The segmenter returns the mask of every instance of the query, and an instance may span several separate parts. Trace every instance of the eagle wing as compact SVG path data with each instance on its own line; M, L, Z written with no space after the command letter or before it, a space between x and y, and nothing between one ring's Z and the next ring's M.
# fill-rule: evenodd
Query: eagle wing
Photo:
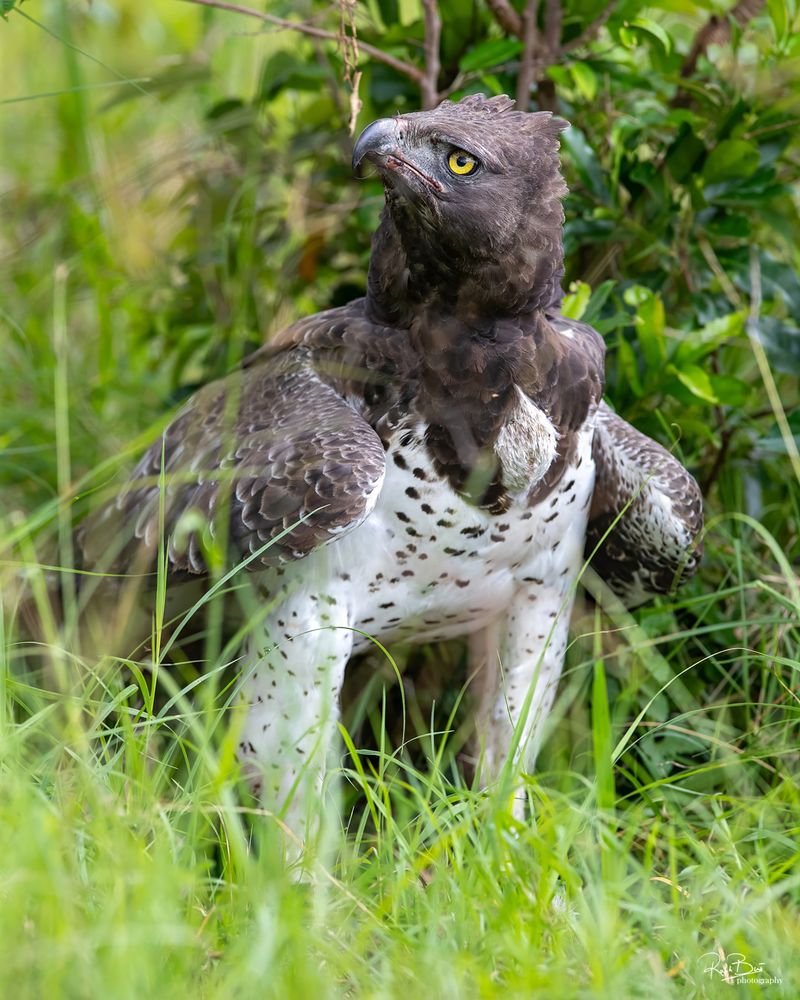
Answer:
M703 526L702 494L694 478L669 452L616 415L606 404L602 403L598 409L593 451L596 470L596 480L587 533L586 557L594 553L591 565L630 608L658 594L668 593L694 573L703 554L699 537Z
M378 497L385 473L384 449L377 433L317 371L302 346L272 353L271 357L203 388L191 398L157 442L146 452L123 490L80 526L78 537L85 563L114 572L153 571L162 536L170 572L194 577L207 573L206 545L222 537L243 557L260 553L252 563L267 565L297 559L351 530L369 515Z

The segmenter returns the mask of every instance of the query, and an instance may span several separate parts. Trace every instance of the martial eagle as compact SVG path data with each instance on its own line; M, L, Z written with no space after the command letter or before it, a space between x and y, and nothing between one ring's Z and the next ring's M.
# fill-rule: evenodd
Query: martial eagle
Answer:
M385 206L372 246L366 296L298 321L245 362L242 370L197 392L143 458L123 491L87 520L79 534L85 564L117 572L151 571L162 543L163 562L176 581L208 577L208 540L226 538L225 548L245 566L263 610L246 632L242 692L248 708L238 751L255 793L303 836L315 803L336 726L339 697L348 660L371 643L418 643L471 634L482 651L475 723L484 783L496 775L513 744L532 763L562 668L573 598L585 555L608 533L594 561L599 573L629 605L667 591L695 569L703 503L695 481L668 452L616 416L604 402L604 343L594 328L560 315L564 184L559 167L559 134L566 124L547 113L519 113L509 98L472 95L428 110L375 121L357 139L352 162L374 164L385 186Z

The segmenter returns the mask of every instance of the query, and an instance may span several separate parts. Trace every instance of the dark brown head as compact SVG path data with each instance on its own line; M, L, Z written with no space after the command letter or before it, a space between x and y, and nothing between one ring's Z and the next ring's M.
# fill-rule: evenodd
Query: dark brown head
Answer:
M376 165L384 183L387 207L374 244L370 278L370 297L379 312L395 314L405 301L443 305L469 316L508 315L549 305L557 296L562 269L562 198L567 190L560 173L558 135L567 124L547 113L517 113L510 98L472 95L457 103L445 101L434 110L382 119L369 125L357 140L353 157L354 169L366 160ZM399 274L407 275L402 288L397 285Z

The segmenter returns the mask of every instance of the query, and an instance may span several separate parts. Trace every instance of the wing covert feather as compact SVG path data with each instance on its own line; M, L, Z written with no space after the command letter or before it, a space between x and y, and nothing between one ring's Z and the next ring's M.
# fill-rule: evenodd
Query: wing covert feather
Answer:
M609 532L592 561L592 566L631 608L655 595L669 592L695 572L703 552L699 537L703 527L703 499L697 483L680 462L660 445L635 429L602 403L598 410L593 449L596 471L596 481L587 533L586 554L591 554L605 534Z
M378 435L349 402L320 377L301 352L291 351L202 388L187 404L157 442L147 451L120 495L87 520L78 534L88 562L116 572L153 569L160 537L159 482L163 468L165 486L164 523L169 571L198 576L207 571L201 534L207 531L215 539L226 529L235 552L247 557L291 527L253 563L268 565L300 558L353 528L372 512L385 472L384 450Z

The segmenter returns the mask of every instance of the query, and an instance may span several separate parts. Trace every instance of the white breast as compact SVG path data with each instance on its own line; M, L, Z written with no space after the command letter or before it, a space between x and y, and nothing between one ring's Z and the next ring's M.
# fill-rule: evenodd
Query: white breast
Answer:
M522 580L529 576L556 578L567 566L574 571L575 552L582 549L588 508L593 487L590 427L584 434L576 452L574 468L567 470L556 490L537 507L527 508L522 489L519 500L506 512L495 516L466 503L436 472L425 448L420 427L399 437L388 449L386 478L373 511L358 528L299 563L308 584L316 586L322 578L355 627L381 640L415 642L436 640L465 634L482 626L506 608ZM369 639L356 638L356 651L368 647Z

